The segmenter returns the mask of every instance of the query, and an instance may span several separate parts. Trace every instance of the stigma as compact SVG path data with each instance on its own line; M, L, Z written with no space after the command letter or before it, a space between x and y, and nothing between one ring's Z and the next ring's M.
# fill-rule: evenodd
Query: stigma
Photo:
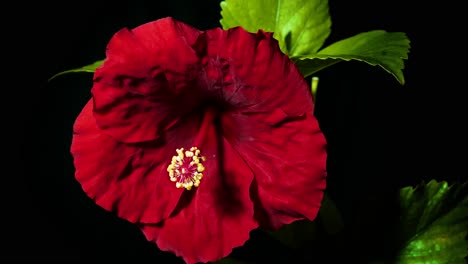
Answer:
M200 155L200 150L196 147L191 147L190 150L184 150L184 148L176 149L177 155L173 156L170 164L167 168L169 175L171 181L176 183L176 188L185 188L190 191L192 187L198 187L203 176L203 172L205 168L202 163L206 158Z

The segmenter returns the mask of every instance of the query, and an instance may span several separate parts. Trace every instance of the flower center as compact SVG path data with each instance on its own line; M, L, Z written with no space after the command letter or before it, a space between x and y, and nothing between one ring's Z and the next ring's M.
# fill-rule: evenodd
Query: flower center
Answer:
M201 162L206 160L205 156L200 156L200 150L196 147L191 147L190 150L184 151L184 148L175 149L178 155L172 157L171 164L167 168L171 182L176 182L176 188L185 188L189 191L193 186L198 187L203 176L202 172L203 172L205 168Z

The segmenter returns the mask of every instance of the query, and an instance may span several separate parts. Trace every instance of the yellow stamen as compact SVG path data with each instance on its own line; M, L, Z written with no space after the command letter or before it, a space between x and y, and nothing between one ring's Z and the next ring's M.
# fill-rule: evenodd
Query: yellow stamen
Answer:
M200 162L197 167L197 171L200 172L202 172L206 169L204 167Z
M191 147L189 151L184 151L184 148L176 149L177 155L173 156L170 163L167 168L171 182L176 182L176 188L185 188L190 191L193 186L198 187L203 176L202 172L206 169L201 162L206 161L206 157L200 155L200 150L196 147Z

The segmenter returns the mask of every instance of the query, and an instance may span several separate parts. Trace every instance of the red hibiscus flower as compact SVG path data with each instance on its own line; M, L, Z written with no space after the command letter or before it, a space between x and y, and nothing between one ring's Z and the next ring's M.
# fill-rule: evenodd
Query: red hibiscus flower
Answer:
M239 27L228 30L216 29L201 31L171 18L165 18L136 27L132 30L124 29L116 33L108 43L106 61L95 73L91 99L86 105L75 122L71 149L76 170L76 177L83 189L98 205L139 226L148 240L156 243L161 250L173 252L189 263L214 261L228 255L234 247L242 246L248 239L250 231L260 226L275 229L299 219L314 219L320 206L325 186L326 141L313 114L313 101L308 85L293 63L280 50L277 42L270 33L260 31L254 35Z

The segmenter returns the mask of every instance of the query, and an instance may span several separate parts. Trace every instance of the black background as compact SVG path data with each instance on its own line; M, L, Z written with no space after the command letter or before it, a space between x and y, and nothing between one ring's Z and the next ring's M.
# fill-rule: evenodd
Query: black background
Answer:
M82 66L104 58L105 46L112 35L123 27L134 27L158 18L172 16L203 30L219 26L220 12L219 1L135 1L89 1L27 4L19 2L3 9L4 17L9 17L3 24L4 69L1 110L3 146L1 203L2 209L3 244L0 248L0 259L27 260L138 260L151 262L176 263L180 260L148 243L136 228L95 206L85 195L73 177L73 166L69 150L73 122L89 96L92 75L85 73L66 75L47 83L48 78L57 72ZM333 26L327 44L366 31L377 29L405 32L411 41L411 49L404 71L406 83L403 87L389 73L361 62L342 62L319 72L320 81L315 112L329 144L328 177L328 192L342 213L348 231L342 241L326 241L310 251L318 257L359 259L364 262L393 255L394 224L399 212L394 200L398 188L425 180L435 179L455 182L467 179L465 135L465 99L463 90L467 88L464 70L463 18L460 7L426 3L422 5L397 0L393 1L330 1L329 5ZM258 233L242 253L257 259L302 259ZM365 219L360 217L362 211L370 212Z

